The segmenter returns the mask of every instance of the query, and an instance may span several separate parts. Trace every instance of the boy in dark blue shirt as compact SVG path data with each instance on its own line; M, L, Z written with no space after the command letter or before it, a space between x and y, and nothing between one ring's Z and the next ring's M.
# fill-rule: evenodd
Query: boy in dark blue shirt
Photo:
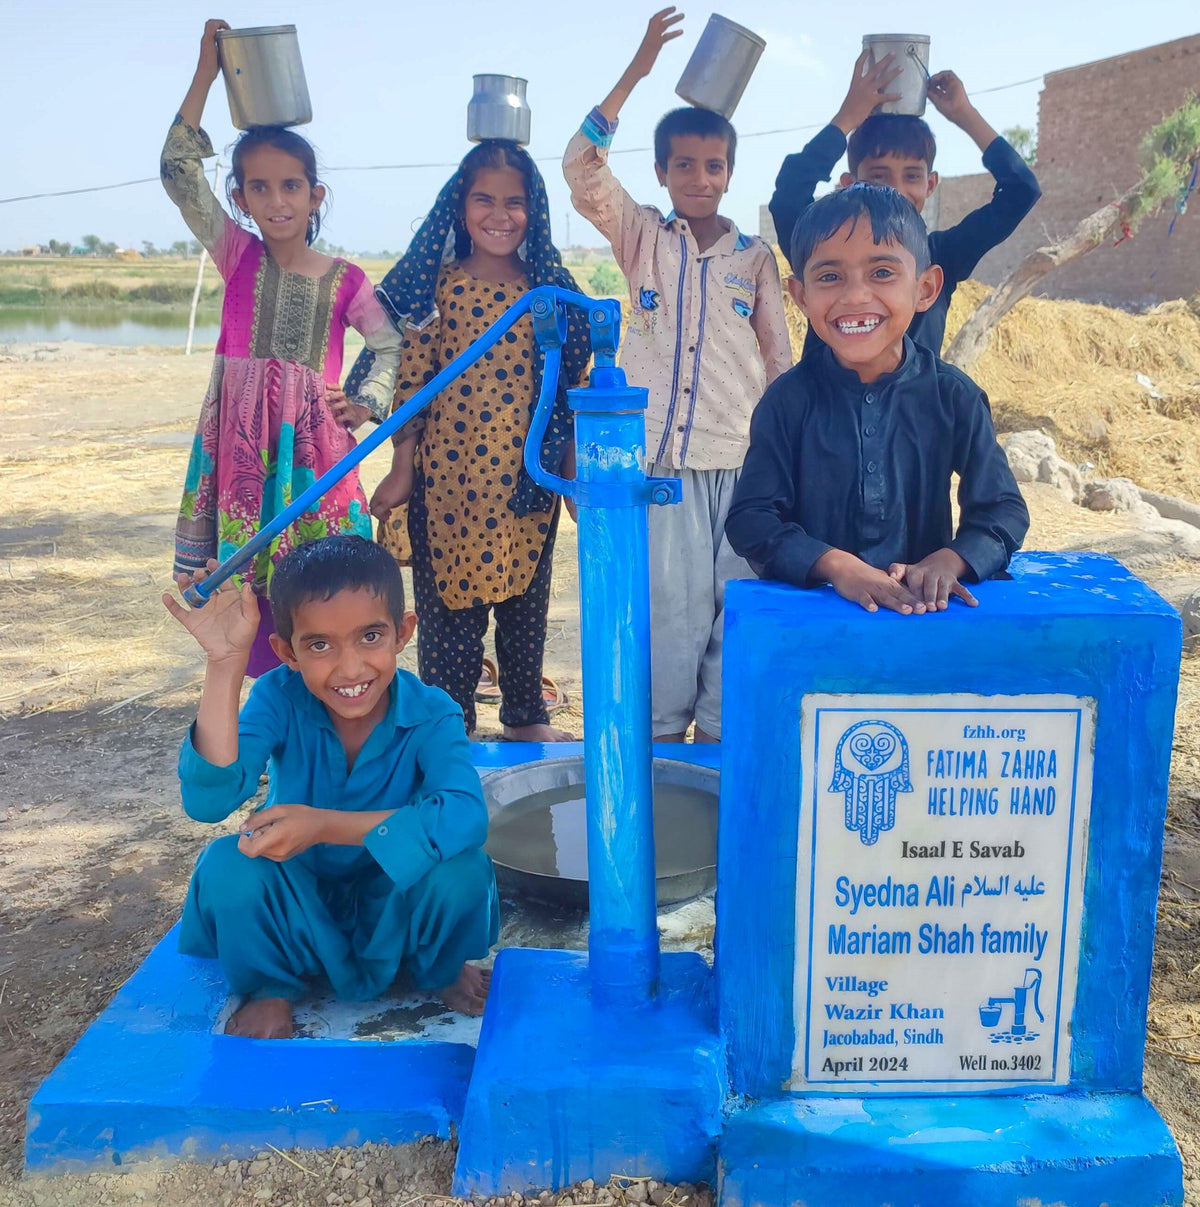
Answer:
M795 275L787 285L822 344L767 389L752 419L749 449L726 522L726 538L759 575L804 587L828 582L844 597L873 612L882 607L906 614L945 610L952 594L972 606L977 602L962 582L977 582L1002 570L1028 530L1028 511L996 438L986 397L974 381L907 336L914 315L927 313L938 297L942 273L931 261L924 225L912 204L893 189L858 184L814 202L798 224L791 249ZM959 528L954 531L949 493L952 473L959 474Z
M896 188L920 211L937 186L938 176L932 168L937 145L927 123L915 116L872 113L877 105L898 98L887 90L900 71L890 54L868 70L866 51L857 61L850 89L835 118L799 152L784 159L769 206L779 243L790 259L794 229L799 218L812 203L817 183L830 179L838 160L847 152L849 170L839 178L843 188L857 181ZM983 164L996 180L992 199L953 227L928 234L931 260L942 269L943 285L939 298L926 310L916 314L910 336L940 356L949 304L957 284L969 276L983 256L1010 236L1041 195L1035 176L1020 155L986 122L970 102L960 79L948 70L929 78L927 95L940 113L970 136L983 153ZM810 326L803 353L808 355L817 340Z

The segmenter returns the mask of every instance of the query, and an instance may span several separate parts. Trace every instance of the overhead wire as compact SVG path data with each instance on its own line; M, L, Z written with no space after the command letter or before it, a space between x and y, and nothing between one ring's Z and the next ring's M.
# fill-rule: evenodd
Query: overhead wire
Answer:
M156 176L104 185L36 193L0 198L0 205L18 202L106 191L155 182L160 178ZM361 165L327 166L321 169L326 172L444 169L452 169L459 166L458 161L443 162ZM739 141L768 136L803 132L823 128L822 122L793 127L747 132L738 134ZM1010 83L972 91L971 96L992 93L1041 81L1044 77L1041 75ZM645 153L654 148L644 146L612 148L609 155ZM561 155L535 157L536 161L542 163L559 162Z

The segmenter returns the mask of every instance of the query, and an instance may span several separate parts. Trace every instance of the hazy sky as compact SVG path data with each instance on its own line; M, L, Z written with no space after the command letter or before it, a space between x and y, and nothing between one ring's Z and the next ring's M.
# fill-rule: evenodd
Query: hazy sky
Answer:
M353 249L401 249L451 170L445 166L383 171L335 171L357 165L451 163L466 153L465 110L477 71L526 76L533 117L532 145L548 184L557 241L566 244L569 203L557 159L586 112L606 94L635 49L655 4L472 0L320 0L231 0L226 7L183 0L0 0L3 58L0 83L0 198L156 176L161 139L190 81L205 17L220 16L236 27L296 23L316 118L303 131L317 147L335 197L325 230L330 240ZM742 140L725 213L753 233L782 156L800 147L813 131L752 134L825 124L839 104L864 32L901 30L931 34L931 69L955 68L972 93L1198 32L1200 11L1193 0L1143 0L1135 6L1108 0L1042 0L809 3L796 0L723 0L719 11L765 36L768 48L734 118ZM93 194L0 204L0 249L93 233L122 245L167 244L188 234L159 186L153 183ZM648 147L656 118L675 104L674 86L712 7L683 7L686 33L664 51L657 73L639 87L627 105L614 149ZM1036 124L1039 82L976 96L976 104L996 128ZM930 109L943 174L980 171L974 144ZM629 190L642 202L664 204L648 151L614 155L613 164ZM205 126L220 150L235 137L220 79L205 111ZM595 245L600 237L571 211L568 241Z

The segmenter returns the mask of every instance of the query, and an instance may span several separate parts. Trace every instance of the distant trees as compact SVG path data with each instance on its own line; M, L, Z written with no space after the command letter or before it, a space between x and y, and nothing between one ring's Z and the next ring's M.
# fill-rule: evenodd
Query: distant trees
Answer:
M61 256L70 256L73 246L70 241L61 241L54 239L50 239L47 246L52 255Z
M102 241L97 235L89 234L82 237L81 245L89 256L112 256L117 250L117 243Z
M1031 167L1036 164L1037 140L1035 131L1023 126L1018 125L1003 130L1002 135Z
M595 267L588 280L589 286L599 296L612 296L620 293L624 284L624 279L615 265L607 262L602 262Z

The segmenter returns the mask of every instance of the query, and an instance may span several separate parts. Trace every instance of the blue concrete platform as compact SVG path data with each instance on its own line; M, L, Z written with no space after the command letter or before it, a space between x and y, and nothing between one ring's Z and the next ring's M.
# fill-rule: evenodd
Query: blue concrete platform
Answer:
M281 1148L408 1142L430 1134L447 1139L461 1121L475 1054L478 1020L460 1019L462 1026L447 1026L442 1018L433 1018L420 1037L386 1040L344 1038L346 1017L361 1017L364 1011L335 1002L297 1010L297 1024L302 1030L306 1009L334 1027L310 1026L311 1039L260 1041L219 1034L230 1003L218 963L179 955L175 929L171 929L33 1096L27 1115L26 1169L42 1173L125 1164L147 1158L249 1156L271 1143ZM582 744L474 743L472 756L481 775L527 762L582 753ZM659 746L656 756L717 767L719 747Z
M404 1143L431 1134L446 1138L461 1116L475 1051L469 1044L413 1041L383 1043L369 1040L254 1040L215 1033L229 996L217 963L179 955L173 928L33 1096L27 1115L26 1169L43 1173L158 1157L244 1157L267 1145L317 1147L371 1142Z
M698 954L663 954L659 991L652 1003L639 1009L600 1009L593 1004L586 957L581 953L510 948L498 955L461 1131L454 1193L496 1194L564 1186L588 1178L605 1183L611 1174L646 1176L665 1181L713 1180L725 1087L723 1050L716 1033L711 971Z
M1070 1094L1021 1097L957 1097L780 1100L757 1106L728 1120L720 1145L720 1207L779 1207L788 1203L814 1207L959 1207L1010 1207L1033 1202L1074 1207L1173 1207L1183 1202L1182 1169L1174 1141L1158 1113L1138 1094Z

